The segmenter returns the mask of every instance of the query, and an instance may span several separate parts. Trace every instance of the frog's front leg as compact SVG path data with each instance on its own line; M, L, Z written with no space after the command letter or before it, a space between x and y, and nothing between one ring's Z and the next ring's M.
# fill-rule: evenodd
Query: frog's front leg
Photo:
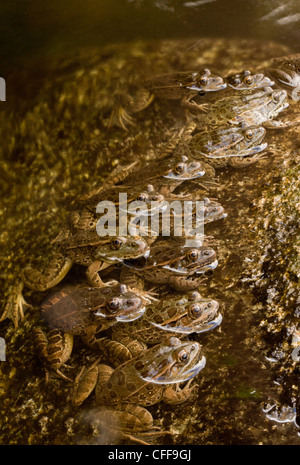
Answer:
M265 153L260 153L262 154L258 154L255 156L249 157L243 158L245 157L230 157L230 160L229 158L228 163L231 167L236 168L241 168L249 166L255 163L259 160L266 157Z
M190 100L194 97L195 97L195 93L191 93L184 96L181 101L181 105L186 108L192 111L197 111L206 113L208 111L209 107L210 106L206 103L202 104L198 104L195 102Z
M23 270L23 279L25 284L30 288L36 291L42 292L57 285L64 278L71 268L73 263L70 257L58 253L52 260L47 268L43 273L33 268L28 267Z
M129 288L133 289L137 289L143 291L145 284L145 282L142 276L136 271L132 268L128 266L124 265L121 270L120 279L120 280L122 284L126 284Z
M8 293L9 293L7 301L0 319L0 322L7 318L11 319L13 323L15 328L17 328L19 322L24 316L24 308L32 306L26 302L22 294L23 286L23 282L19 281L16 285L10 287Z
M118 283L114 280L104 283L101 278L98 272L108 267L109 265L101 261L97 260L96 260L87 268L86 275L89 282L93 287L97 287L101 288L105 286L112 286Z
M174 384L167 385L163 392L163 401L167 404L175 405L176 404L180 404L186 401L190 396L192 392L197 386L195 383L191 388L190 386L193 380L191 378L183 388L180 388L179 384L173 385Z

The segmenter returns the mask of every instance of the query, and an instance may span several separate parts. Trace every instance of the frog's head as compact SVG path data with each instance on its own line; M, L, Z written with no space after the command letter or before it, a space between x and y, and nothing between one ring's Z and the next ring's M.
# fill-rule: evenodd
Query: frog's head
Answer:
M159 311L156 310L152 315L148 316L148 312L149 306L147 309L147 319L150 320L152 325L165 331L169 331L180 334L190 334L194 332L199 333L212 329L221 323L223 317L218 313L219 305L216 300L202 298L198 291L193 291L184 296L178 297L164 301L159 305Z
M111 264L123 261L123 260L130 259L138 258L149 254L149 246L146 241L146 240L139 236L126 235L128 236L114 236L103 242L96 250L94 254L94 260L101 260L106 263Z
M300 53L281 58L274 59L272 67L267 70L270 75L277 81L279 85L283 84L289 88L295 88L300 86Z
M98 318L104 318L113 319L116 321L126 322L133 321L141 317L144 313L146 308L144 299L137 293L129 289L125 285L117 284L114 286L107 286L99 290L103 299L102 305L97 310L94 315Z
M174 249L175 254L174 258L171 258L168 264L163 265L163 268L170 271L174 274L183 275L187 275L189 276L195 273L202 273L208 270L213 269L217 266L218 262L216 257L216 253L213 249L202 246L197 247L180 247L176 250Z
M164 342L146 351L142 356L138 357L135 363L135 368L140 377L145 381L157 384L169 384L187 381L195 376L204 368L206 361L199 343L195 342L181 342L177 337L171 337Z
M209 223L214 221L220 219L227 217L227 212L226 214L224 208L221 204L214 200L210 200L209 198L205 198L203 199L204 207L203 215L204 219L204 223Z
M262 73L253 74L247 70L241 73L232 75L227 78L228 84L230 87L236 90L251 90L267 86L275 85L273 81Z
M144 190L141 190L127 207L127 211L129 215L142 217L143 216L150 216L159 211L163 211L166 207L166 203L164 195L158 192L152 184L148 184Z
M270 93L270 88L266 88L266 92L269 97L267 107L268 105L268 113L269 117L275 117L282 111L290 105L287 101L287 93L284 89L280 90L272 91Z
M186 88L203 93L207 92L223 90L228 86L224 81L222 77L212 74L209 69L204 69L203 72L194 73L194 84Z
M173 180L184 181L188 180L195 179L204 175L205 171L201 163L191 158L184 155L175 159L171 159L168 171L163 177L167 179Z

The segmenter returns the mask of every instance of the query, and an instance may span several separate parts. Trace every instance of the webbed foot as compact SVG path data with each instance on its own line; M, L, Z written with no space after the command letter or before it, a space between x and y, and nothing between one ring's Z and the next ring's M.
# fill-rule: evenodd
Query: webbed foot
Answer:
M11 286L9 296L0 319L0 322L8 318L12 320L15 328L17 328L19 322L24 316L24 308L29 307L33 307L26 302L22 294L23 286L24 286L21 280L17 285Z

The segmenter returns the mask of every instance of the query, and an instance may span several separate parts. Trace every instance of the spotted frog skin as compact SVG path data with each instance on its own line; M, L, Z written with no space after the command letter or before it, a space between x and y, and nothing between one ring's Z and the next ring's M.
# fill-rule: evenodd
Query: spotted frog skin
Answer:
M261 88L274 85L274 81L269 78L269 77L262 73L253 73L249 70L245 70L241 72L231 75L226 78L227 85L228 83L228 88L244 92L245 91L250 91Z
M238 126L245 129L251 127L264 126L268 128L273 128L282 127L283 123L279 121L275 121L274 118L289 105L287 101L287 94L285 90L274 90L268 86L261 90L259 89L245 95L238 91L234 91L233 95L222 97L211 102L210 108L206 115L199 117L199 121L198 128L205 130L210 130L219 128L221 126L231 125Z
M125 285L117 284L113 286L106 286L102 288L94 288L83 285L75 286L65 286L61 290L53 292L49 296L45 298L40 307L41 315L44 322L50 330L59 330L74 335L79 335L87 345L94 349L101 348L100 340L97 339L97 335L119 322L128 322L133 321L141 317L145 311L146 306L150 301L146 294L141 292L128 289Z
M176 241L170 239L158 241L152 246L148 257L140 261L125 261L121 271L121 281L132 287L142 288L145 281L154 284L167 284L176 290L183 291L196 289L202 281L201 275L207 271L215 268L218 264L215 250L205 246L186 247L185 240L181 240Z
M256 127L244 129L240 128L226 128L228 127L209 132L200 132L194 135L190 142L190 147L193 153L196 158L208 160L213 164L214 168L220 168L229 165L233 167L241 167L250 165L260 159L261 155L257 155L267 148L267 143L263 141L266 134L266 129L262 127Z
M126 186L134 186L137 179L146 179L151 185L155 185L157 191L166 196L173 192L174 189L184 182L202 177L205 173L205 169L199 161L193 159L191 155L179 154L162 160L158 160L145 164L139 169L134 168L133 173L125 178L123 182Z
M177 73L160 75L148 82L145 86L147 88L158 98L180 100L183 106L193 111L206 111L207 107L204 103L200 105L192 101L193 97L199 93L213 92L225 89L227 85L221 77L212 74L210 70L206 69L197 72L181 72Z
M149 252L149 247L146 241L142 238L138 236L118 236L106 238L100 237L97 232L88 230L72 234L66 230L66 237L60 240L57 245L58 251L53 260L47 269L44 273L29 267L24 269L23 276L25 282L30 288L40 291L44 291L58 284L66 275L74 262L87 267L86 273L90 284L97 288L103 286L102 280L98 273L101 270L105 269L114 264L126 259L139 257Z
M186 294L180 295L168 294L159 300L148 305L144 314L141 319L125 324L119 323L112 328L112 338L116 342L116 349L119 348L119 343L128 348L128 359L139 354L149 345L157 344L172 335L181 339L192 333L201 333L213 329L221 323L222 317L218 311L220 306L217 301L207 298L202 298L198 291L193 291Z
M204 367L206 361L200 345L196 342L183 342L174 336L148 349L138 356L131 359L114 369L107 365L95 363L93 367L94 377L89 376L89 369L83 369L76 378L72 398L73 405L80 405L96 386L96 403L111 411L128 412L124 405L148 407L162 401L171 404L180 404L188 399L192 391L190 384L192 380ZM149 423L140 425L141 430L150 429L153 425L152 416ZM189 381L181 390L179 383ZM103 409L94 411L102 413ZM144 408L140 411L144 414Z

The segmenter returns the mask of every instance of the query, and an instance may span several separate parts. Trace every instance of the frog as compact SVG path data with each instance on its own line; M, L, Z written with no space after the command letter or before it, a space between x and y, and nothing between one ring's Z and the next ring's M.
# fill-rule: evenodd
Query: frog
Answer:
M192 111L203 112L207 111L207 104L197 104L191 99L199 93L216 92L224 89L228 86L220 76L213 74L208 68L197 71L187 71L162 74L149 79L145 79L142 85L129 86L125 84L119 89L114 91L113 99L114 103L108 125L110 127L114 125L118 126L127 131L129 126L133 126L135 122L132 115L146 109L152 103L155 98L160 98L172 100L180 100L180 104L184 107Z
M91 230L81 231L71 234L69 230L65 230L65 235L60 235L56 243L56 252L53 257L44 273L31 267L25 268L23 272L23 280L27 286L34 290L43 292L53 287L63 280L71 268L74 263L87 267L86 275L91 285L95 287L102 287L104 284L98 272L120 262L126 258L136 258L149 253L149 246L145 240L139 236L122 236L100 237L96 231ZM111 280L111 284L116 283Z
M143 289L146 282L153 284L160 285L165 284L178 291L192 290L198 288L202 280L202 275L208 271L215 269L218 264L216 252L201 241L197 245L197 241L191 246L186 246L186 240L184 237L178 240L161 238L151 246L149 255L142 260L137 260L133 261L127 260L124 261L121 269L120 278L121 282L133 288Z
M113 286L105 286L101 288L97 288L90 287L85 284L64 286L60 290L54 291L43 300L40 306L40 311L43 322L49 330L56 330L65 332L72 335L78 335L91 348L97 350L101 350L101 339L97 338L98 334L106 330L119 322L127 323L135 320L141 317L145 311L146 305L150 303L153 298L146 293L137 290L129 289L124 285L118 283Z
M289 106L287 99L287 93L284 89L280 90L275 90L268 86L261 89L253 91L245 95L238 91L234 91L231 95L225 96L211 101L210 108L206 115L197 117L198 123L198 128L208 131L217 129L224 126L230 127L230 125L237 126L244 128L262 126L271 129L282 128L289 124L281 121L274 120L275 117Z
M208 107L207 104L197 104L192 100L195 95L219 91L226 89L227 85L223 78L214 74L213 75L209 69L205 69L194 72L190 71L167 74L157 76L146 82L145 87L151 90L156 97L165 99L180 100L180 104L184 107L194 112L206 112Z
M119 343L123 344L128 350L128 359L139 354L150 345L158 344L168 337L172 335L182 339L193 333L199 334L203 332L211 330L220 325L223 316L218 312L219 308L219 303L214 299L202 297L198 291L192 291L187 293L169 294L162 296L158 301L150 303L147 307L145 312L141 318L132 322L126 323L120 322L112 327L111 332L111 339L116 342L115 350L119 349Z
M193 154L196 158L209 160L215 168L222 168L226 166L237 168L248 166L261 158L263 151L269 146L264 140L266 133L266 129L261 126L249 128L242 128L236 127L232 128L222 127L209 133L205 131L196 133L189 143Z
M173 156L163 159L156 160L148 163L144 163L140 168L134 167L133 171L123 181L124 184L130 188L135 184L137 179L147 179L147 182L151 183L150 185L155 186L155 190L166 197L167 197L183 182L199 178L205 175L205 169L199 161L193 159L190 154L187 155L178 153Z
M104 406L106 410L124 412L128 411L124 406L130 403L130 407L147 407L162 401L172 405L183 403L189 398L195 386L190 387L192 381L204 367L206 362L201 346L198 342L180 341L177 337L171 336L164 341L149 348L142 353L120 365L115 369L108 365L96 362L90 367L81 369L75 380L73 389L71 393L71 403L75 406L81 405L88 396L95 390L96 404L102 408L97 407L94 413L99 412L100 416ZM145 424L141 423L135 431L142 431L149 430L153 425L153 418L150 416L150 421ZM180 383L187 382L181 390ZM141 409L143 414L148 409ZM90 375L93 370L93 376Z
M262 72L254 73L248 70L244 70L241 72L232 74L226 77L226 81L229 88L243 92L250 91L264 87L271 87L276 83Z
M300 86L300 54L296 53L287 56L275 58L273 60L272 65L264 70L265 73L275 80L277 87L285 89L290 96L294 89Z
M197 232L202 233L204 225L226 218L227 216L223 206L215 199L210 198L203 196L197 196L191 201L186 201L181 204L181 208L177 210L178 202L176 202L176 208L171 209L172 204L170 204L170 210L166 210L162 215L158 225L153 226L151 222L149 235L146 239L150 246L160 237L170 237L174 240L182 241L183 238L188 239L195 236ZM146 230L145 226L142 230ZM135 231L132 228L132 233Z

